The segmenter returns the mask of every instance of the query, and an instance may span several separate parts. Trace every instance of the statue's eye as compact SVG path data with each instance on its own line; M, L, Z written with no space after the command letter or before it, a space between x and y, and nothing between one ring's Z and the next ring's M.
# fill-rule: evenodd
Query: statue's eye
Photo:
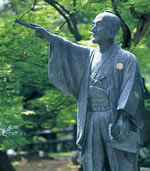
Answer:
M99 27L103 25L99 22L100 23L97 23L98 28Z

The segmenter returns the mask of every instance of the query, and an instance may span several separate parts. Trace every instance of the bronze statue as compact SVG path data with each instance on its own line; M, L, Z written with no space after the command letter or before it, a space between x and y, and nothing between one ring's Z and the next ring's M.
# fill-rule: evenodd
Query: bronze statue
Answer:
M56 35L49 33L45 28L35 25L35 35L50 42L50 49L49 70L48 72L50 81L59 89L69 95L72 96L78 100L77 129L77 144L81 147L82 153L82 162L84 171L137 171L138 144L140 143L139 131L143 126L142 113L143 115L143 84L137 59L133 54L123 49L113 41L120 28L120 19L115 15L110 12L106 11L96 16L94 20L92 29L93 37L92 42L98 44L98 48L93 48L79 45L66 40Z

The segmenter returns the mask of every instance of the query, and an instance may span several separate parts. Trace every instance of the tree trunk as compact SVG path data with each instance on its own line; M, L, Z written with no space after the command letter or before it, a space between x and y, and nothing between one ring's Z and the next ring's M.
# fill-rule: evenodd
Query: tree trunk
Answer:
M15 170L12 165L6 153L7 152L0 151L0 171L15 171Z
M130 48L131 44L131 32L128 26L123 19L118 11L116 1L115 0L111 0L113 9L116 15L120 18L122 30L123 30L123 37L122 48Z

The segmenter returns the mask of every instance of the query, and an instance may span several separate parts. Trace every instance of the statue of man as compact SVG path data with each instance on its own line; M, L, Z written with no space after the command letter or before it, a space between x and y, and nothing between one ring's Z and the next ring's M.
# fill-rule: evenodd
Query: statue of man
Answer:
M96 16L94 20L92 29L93 37L92 42L98 44L98 48L93 48L79 45L66 40L56 35L47 32L47 30L42 27L36 27L34 35L50 42L50 49L49 70L48 72L50 81L59 89L67 94L76 98L78 102L77 127L77 144L81 147L82 153L82 162L84 171L137 171L137 149L139 142L139 131L137 131L143 127L142 115L143 109L143 84L138 63L136 57L131 53L123 49L113 41L120 28L120 19L115 15L110 12L106 11Z

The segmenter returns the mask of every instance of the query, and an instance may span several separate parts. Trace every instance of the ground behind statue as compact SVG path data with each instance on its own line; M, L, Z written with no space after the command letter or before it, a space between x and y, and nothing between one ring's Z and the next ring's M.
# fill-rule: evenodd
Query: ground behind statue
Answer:
M15 166L16 171L44 171L42 170L47 171L78 171L78 167L73 165L70 159L66 159L68 160L44 160L28 162L26 160L19 162L13 162L14 168ZM150 168L141 168L141 170L139 171L150 171Z

